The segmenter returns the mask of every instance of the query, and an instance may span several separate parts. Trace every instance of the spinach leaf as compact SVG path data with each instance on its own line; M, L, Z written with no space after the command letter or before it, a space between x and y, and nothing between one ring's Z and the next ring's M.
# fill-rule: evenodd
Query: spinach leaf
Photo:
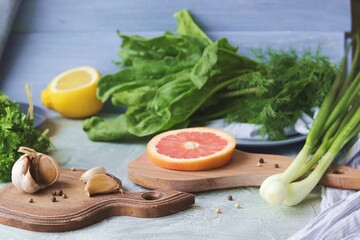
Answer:
M149 39L133 36L120 35L123 39L121 50L119 53L123 60L122 64L130 66L114 74L105 76L100 79L97 94L98 98L105 101L116 93L118 97L122 91L127 91L138 87L149 86L157 86L162 84L160 80L164 77L170 74L175 73L194 66L202 55L203 51L207 45L206 41L202 38L190 36L178 36L170 34L166 34L161 36ZM118 102L116 99L112 101L118 106Z
M188 10L185 9L183 10L175 13L174 16L178 21L177 27L177 31L179 35L192 36L198 36L205 39L208 43L212 43L212 41L202 30L195 22L190 14Z
M257 63L245 57L238 55L222 46L228 46L227 40L222 39L207 46L204 50L202 56L195 62L191 68L187 68L182 71L170 74L160 79L150 81L149 85L145 85L140 78L140 85L133 85L131 90L116 92L113 96L113 102L125 104L130 107L125 114L112 121L105 121L96 117L85 121L84 128L91 140L100 141L114 140L134 136L143 137L173 128L180 125L183 127L190 117L210 96L232 83L238 80L239 76L256 68ZM142 104L145 96L148 101L146 104ZM121 84L116 86L118 91ZM99 89L104 85L99 84ZM136 68L136 64L131 67Z

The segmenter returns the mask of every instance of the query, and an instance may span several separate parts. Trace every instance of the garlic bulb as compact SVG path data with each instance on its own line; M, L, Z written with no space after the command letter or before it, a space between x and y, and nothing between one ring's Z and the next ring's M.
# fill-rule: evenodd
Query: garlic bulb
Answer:
M28 193L34 193L41 189L51 185L56 182L59 176L60 170L59 163L51 157L45 154L39 153L34 150L30 148L24 147L20 147L18 151L24 154L17 160L13 166L12 171L12 182L16 188L20 189Z

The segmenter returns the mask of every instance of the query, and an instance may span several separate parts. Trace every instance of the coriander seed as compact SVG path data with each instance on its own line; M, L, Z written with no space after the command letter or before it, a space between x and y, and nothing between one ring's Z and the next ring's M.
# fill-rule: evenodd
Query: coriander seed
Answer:
M240 204L238 203L236 203L235 206L236 208L240 208Z
M33 198L31 198L27 201L30 203L34 203L34 202Z
M259 162L255 165L257 165L257 167L261 167L263 165Z
M63 194L62 197L64 199L68 198L66 194Z
M227 199L230 201L234 200L233 199L232 195L228 195Z
M264 159L262 158L260 158L259 161L259 163L264 163Z
M221 213L221 212L220 208L216 208L215 211L217 214Z
M71 171L76 171L76 168L72 167L71 166Z

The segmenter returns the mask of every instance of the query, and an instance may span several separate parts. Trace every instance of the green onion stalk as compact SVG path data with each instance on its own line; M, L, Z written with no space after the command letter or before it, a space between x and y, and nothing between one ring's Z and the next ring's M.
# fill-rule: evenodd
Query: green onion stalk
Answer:
M333 82L331 87L321 106L318 114L315 119L313 124L310 129L303 147L291 164L283 173L273 175L264 180L260 188L260 194L269 204L282 204L292 206L301 202L313 189L318 183L325 172L336 157L346 144L359 134L360 130L360 72L358 71L360 54L360 35L357 35L353 43L348 45L345 51L345 55L341 63L337 76ZM350 68L349 74L345 75L347 67L347 57L351 46L357 46L352 64Z

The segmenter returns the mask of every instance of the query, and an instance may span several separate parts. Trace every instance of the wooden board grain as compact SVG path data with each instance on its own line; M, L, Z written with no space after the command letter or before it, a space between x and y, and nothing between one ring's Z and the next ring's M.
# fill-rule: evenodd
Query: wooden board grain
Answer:
M195 201L193 195L186 193L175 191L167 190L144 192L127 192L123 195L120 193L99 195L89 198L84 191L84 184L78 180L83 170L72 171L68 169L62 169L59 180L53 185L34 194L28 194L17 189L11 184L0 190L0 224L3 224L15 227L34 231L47 232L59 232L68 231L85 227L112 216L129 216L147 218L159 217L178 212L193 205ZM67 198L58 197L56 202L51 201L51 193L60 189L69 197ZM28 202L31 197L34 203Z
M153 164L146 153L131 162L128 166L128 176L130 180L137 184L150 189L172 189L187 192L198 192L210 190L240 187L259 187L265 178L271 175L282 172L290 165L292 158L278 155L251 153L235 150L232 160L226 165L217 169L202 171L178 171L161 168ZM344 189L355 189L360 190L360 170L354 169L346 166L332 165L328 170L321 181L322 185ZM265 161L260 167L256 165L261 157ZM278 168L273 167L278 164Z

